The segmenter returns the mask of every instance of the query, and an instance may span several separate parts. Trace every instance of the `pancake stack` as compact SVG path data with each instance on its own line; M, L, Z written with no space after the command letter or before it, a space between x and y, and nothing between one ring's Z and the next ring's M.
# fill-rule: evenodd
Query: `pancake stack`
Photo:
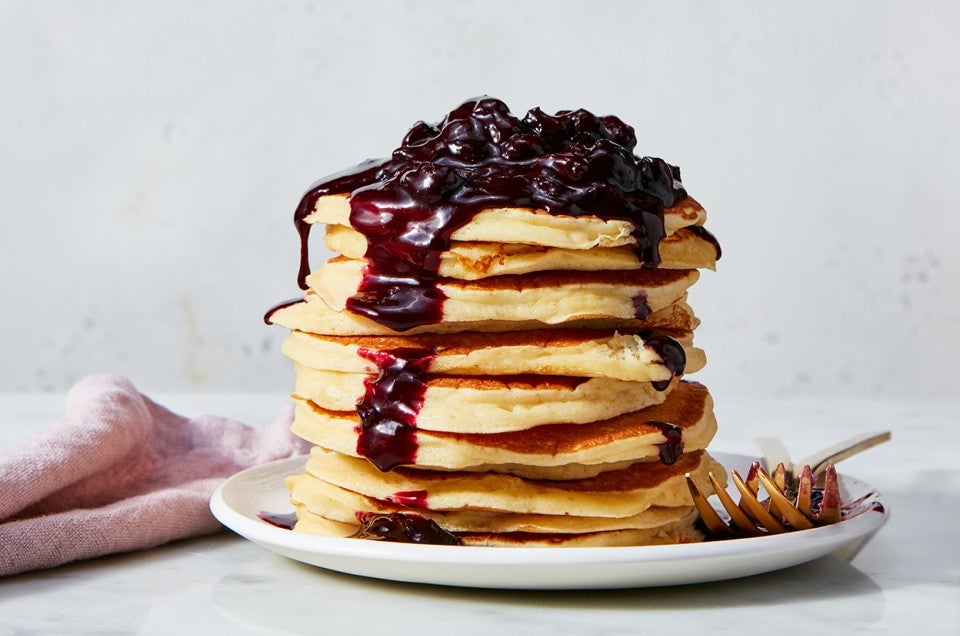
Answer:
M702 268L713 269L720 252L715 239L704 229L705 211L681 186L677 169L661 160L633 155L634 131L615 117L596 117L583 110L546 114L535 108L519 120L498 99L478 98L464 103L435 125L417 123L388 160L372 161L313 185L301 201L295 219L301 238L301 297L272 309L267 320L292 330L282 349L295 368L295 433L314 445L304 473L287 478L299 531L346 537L493 546L607 546L687 542L701 539L684 476L689 473L703 492L713 492L706 473L725 474L705 450L718 429L708 389L683 377L704 367L705 355L692 344L696 320L686 299ZM314 224L326 227L325 244L336 255L314 271L309 267L308 234Z

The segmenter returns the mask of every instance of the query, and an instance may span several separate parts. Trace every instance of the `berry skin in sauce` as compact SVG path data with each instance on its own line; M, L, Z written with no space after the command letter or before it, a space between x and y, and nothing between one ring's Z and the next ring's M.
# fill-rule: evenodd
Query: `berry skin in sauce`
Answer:
M303 197L294 216L301 243L300 286L305 289L309 267L307 215L312 212L318 198L328 194L350 193L350 225L367 238L366 270L357 293L347 301L347 309L399 332L441 321L444 295L436 283L441 254L450 247L451 235L484 209L503 207L536 208L552 214L628 220L633 224L638 258L646 268L659 266L659 243L664 237L663 211L687 197L677 168L660 159L635 156L636 137L633 128L613 116L598 117L583 109L548 114L534 107L522 119L512 115L504 102L487 96L465 101L437 124L417 122L388 159L372 160L317 182Z

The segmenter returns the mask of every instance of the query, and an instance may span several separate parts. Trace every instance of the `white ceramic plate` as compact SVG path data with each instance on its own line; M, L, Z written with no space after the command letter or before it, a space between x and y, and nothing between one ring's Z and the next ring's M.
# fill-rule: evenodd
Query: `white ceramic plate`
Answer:
M493 548L410 544L308 535L273 526L257 518L261 511L280 513L292 511L283 477L301 472L306 457L295 457L248 469L231 477L218 488L211 500L211 511L225 526L267 549L302 562L337 571L388 580L457 586L510 589L589 589L663 586L723 580L767 572L803 563L839 550L859 545L884 523L888 514L882 499L868 484L846 476L840 477L842 499L845 503L868 497L864 512L833 525L797 532L753 538L664 546L574 548ZM744 474L754 458L721 453L711 454L729 470L734 468Z

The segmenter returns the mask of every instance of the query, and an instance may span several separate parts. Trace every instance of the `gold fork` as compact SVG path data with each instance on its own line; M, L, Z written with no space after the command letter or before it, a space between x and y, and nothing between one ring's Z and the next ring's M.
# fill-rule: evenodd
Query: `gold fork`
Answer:
M735 502L711 472L709 477L715 493L730 518L729 524L724 521L688 475L687 484L696 507L704 524L716 537L757 536L811 528L840 521L840 498L835 467L831 463L825 468L826 478L818 507L813 500L815 478L808 465L801 473L796 497L788 497L785 483L786 471L784 465L780 464L772 476L768 475L758 462L754 462L745 480L735 469L731 474L732 480L740 494L740 503ZM761 483L769 498L762 502L758 496Z
M781 463L786 467L786 482L788 487L795 488L799 477L799 472L796 467L810 466L812 471L815 475L822 476L826 465L836 463L891 439L891 433L886 431L863 434L847 439L813 454L794 464L791 462L789 454L782 442L775 438L759 438L755 440L763 454L763 465L768 472L772 470Z
M841 518L841 503L837 475L834 463L890 439L889 431L858 436L817 453L806 460L799 473L789 461L789 457L779 441L766 439L761 444L765 451L767 467L772 465L771 457L782 458L770 475L755 461L744 480L735 469L730 476L740 495L739 503L735 502L712 473L708 475L714 491L730 518L730 522L725 522L707 500L688 474L686 480L694 503L705 526L718 538L748 537L806 529L838 522ZM762 502L758 496L761 483L768 498ZM822 472L823 489L817 488L818 476ZM822 495L815 501L814 492Z

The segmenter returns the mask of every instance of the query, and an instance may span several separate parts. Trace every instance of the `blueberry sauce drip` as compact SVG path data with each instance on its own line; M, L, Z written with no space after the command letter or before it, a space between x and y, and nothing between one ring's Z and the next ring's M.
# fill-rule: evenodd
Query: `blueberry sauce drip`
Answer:
M659 452L659 457L661 462L666 465L671 465L675 463L681 454L683 449L682 430L678 425L659 421L651 421L647 424L657 427L663 435L666 441L657 445Z
M416 417L422 405L426 389L426 371L434 357L433 351L422 349L397 349L386 351L376 351L360 348L359 355L375 363L379 371L376 376L369 376L365 381L365 393L355 406L360 419L357 452L383 471L388 471L401 464L415 463L417 451Z
M444 529L434 521L415 514L396 513L388 514L358 513L360 528L354 536L356 538L408 543L448 545L461 545L461 541L456 535Z
M632 298L635 317L640 320L645 320L650 315L651 311L649 306L647 303L647 296L645 291L641 291Z
M645 345L653 350L661 359L663 364L672 374L671 379L651 382L654 390L663 391L668 387L673 377L681 376L685 369L686 357L682 346L675 339L650 331L643 331L638 334L644 341Z
M287 513L271 513L262 511L257 514L259 519L274 526L284 529L293 529L297 521L296 514L295 512Z
M268 325L272 325L272 318L275 313L280 310L291 306L303 301L303 298L295 298L277 304L270 308L265 314L263 318L264 322Z
M347 193L376 181L381 169L388 160L368 160L347 170L329 176L314 183L300 201L294 215L294 223L300 240L300 259L298 275L298 283L301 289L307 289L306 279L310 272L309 259L309 237L311 225L306 222L306 217L313 212L317 201L322 196L330 194Z
M716 254L716 260L720 260L722 256L722 250L718 240L712 233L702 226L690 226L685 228L691 232L691 233L708 242L714 247Z
M413 490L411 491L399 491L394 493L388 497L388 501L409 508L427 509L427 504L428 492L425 490Z
M561 111L552 116L535 107L521 119L513 115L501 100L483 97L471 99L449 113L440 124L416 123L389 159L368 162L314 184L301 200L294 217L301 241L300 286L306 288L309 225L305 221L320 195L350 193L350 225L367 237L366 270L358 293L347 301L347 309L398 331L440 321L444 296L436 284L441 253L449 247L452 234L484 209L500 207L533 207L554 214L629 220L633 225L638 257L646 268L659 265L659 244L665 234L662 212L687 196L680 181L679 170L660 159L633 155L637 139L632 128L614 116L597 117L585 110Z
M859 498L841 507L841 518L846 519L855 517L870 511L884 513L885 509L882 503L877 498L879 494L875 491L870 491Z

